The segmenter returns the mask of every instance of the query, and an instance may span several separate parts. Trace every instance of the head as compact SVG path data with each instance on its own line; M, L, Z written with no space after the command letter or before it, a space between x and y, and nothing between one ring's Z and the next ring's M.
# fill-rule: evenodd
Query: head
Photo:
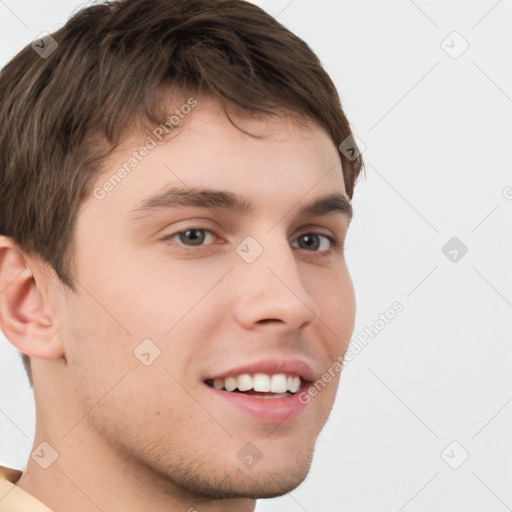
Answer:
M75 414L84 413L89 427L121 457L134 461L186 491L202 497L265 497L282 494L296 487L307 475L315 442L334 402L339 371L307 405L290 406L289 411L257 413L257 406L234 403L228 391L214 388L223 378L258 373L301 377L301 392L324 375L345 352L353 329L355 309L353 288L343 254L343 243L349 224L350 202L363 161L340 152L337 146L352 135L334 85L309 46L255 5L241 0L125 0L88 7L74 15L63 28L51 35L59 46L44 59L29 45L3 69L0 78L0 228L0 325L6 337L20 352L36 396L37 428L44 428L49 407L65 414L64 398L73 400ZM252 397L251 403L284 400Z

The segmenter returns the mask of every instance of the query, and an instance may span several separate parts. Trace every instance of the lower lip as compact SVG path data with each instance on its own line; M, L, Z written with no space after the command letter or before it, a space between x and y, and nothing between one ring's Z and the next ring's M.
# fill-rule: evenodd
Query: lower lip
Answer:
M242 393L222 391L205 385L213 394L226 402L263 423L281 423L292 420L304 411L309 402L303 403L299 400L299 396L305 393L312 384L308 383L302 385L300 389L293 395L282 398L260 398Z

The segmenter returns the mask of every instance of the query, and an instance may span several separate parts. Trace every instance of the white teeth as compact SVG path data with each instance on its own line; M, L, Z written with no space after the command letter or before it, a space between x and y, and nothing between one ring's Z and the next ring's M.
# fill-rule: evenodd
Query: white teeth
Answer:
M254 375L253 380L253 387L254 391L261 392L270 392L270 378L267 374L258 373Z
M276 374L271 377L270 382L270 391L273 393L285 393L287 390L287 379L285 375L283 374Z
M239 376L238 376L237 380L238 386L239 391L243 392L252 389L253 385L253 381L252 377L248 374L243 374Z
M300 377L296 376L294 376L292 380L292 386L288 389L293 393L297 392L301 384Z
M266 398L279 398L288 396L288 392L292 393L296 393L300 387L302 379L298 376L286 375L283 373L270 375L262 373L258 373L252 375L246 373L236 376L231 376L224 378L219 378L213 379L213 388L220 390L224 390L232 392L237 389L241 392L249 391L253 389L257 392L264 392L274 394Z
M234 377L228 377L224 379L224 387L225 387L227 391L234 391L237 387L237 379Z

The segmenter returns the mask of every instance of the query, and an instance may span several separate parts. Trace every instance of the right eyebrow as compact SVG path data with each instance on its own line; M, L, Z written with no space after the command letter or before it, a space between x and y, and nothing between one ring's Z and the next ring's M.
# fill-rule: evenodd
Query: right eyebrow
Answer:
M153 211L188 206L193 206L205 208L221 208L234 211L235 213L248 214L253 212L254 208L249 199L243 196L236 195L232 192L212 189L200 188L195 188L171 187L161 192L157 193L150 196L145 199L133 210L129 214L131 217L138 218Z

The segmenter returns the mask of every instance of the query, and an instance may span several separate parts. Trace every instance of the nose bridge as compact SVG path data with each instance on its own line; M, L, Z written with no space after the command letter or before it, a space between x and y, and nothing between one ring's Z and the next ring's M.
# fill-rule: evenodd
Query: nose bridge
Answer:
M237 263L237 277L240 281L237 311L238 320L248 328L257 324L263 324L272 321L282 330L293 330L314 322L318 315L318 307L314 299L305 288L297 264L296 258L285 236L276 231L258 236L258 240L252 237L248 237L236 248L240 259Z

